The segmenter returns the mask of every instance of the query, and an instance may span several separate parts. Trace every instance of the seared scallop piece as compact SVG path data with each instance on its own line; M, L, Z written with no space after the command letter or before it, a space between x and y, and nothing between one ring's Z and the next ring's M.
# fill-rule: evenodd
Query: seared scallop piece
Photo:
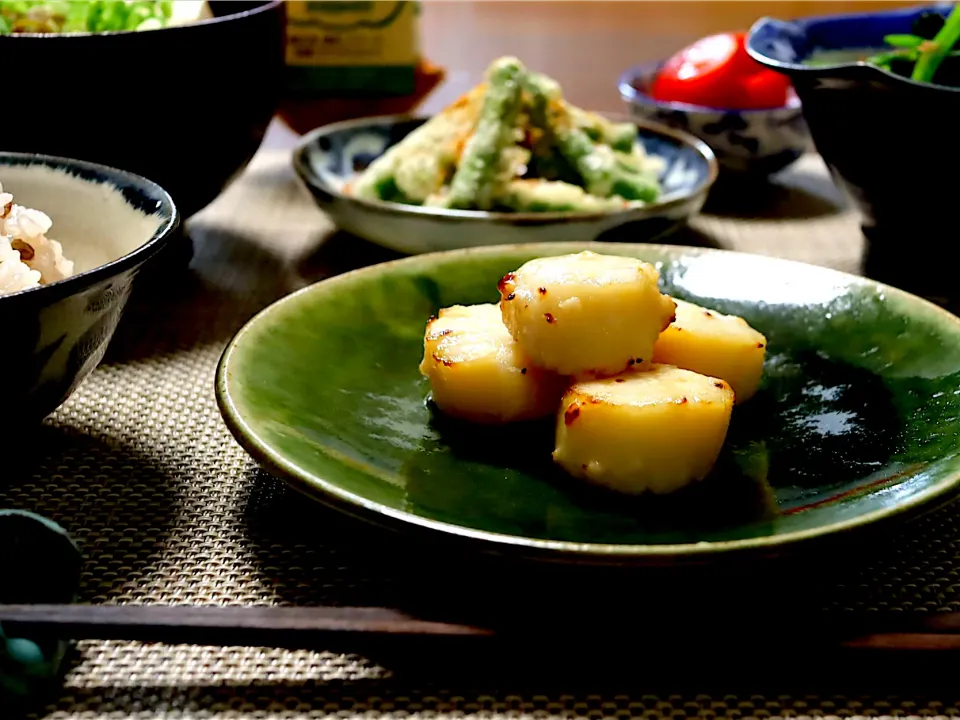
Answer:
M428 321L424 342L424 353L420 368L421 373L429 379L434 403L444 412L452 416L479 423L494 424L536 419L554 413L567 381L555 374L535 367L519 347L505 327L498 306L493 304L454 306L441 310L438 317Z
M645 493L668 494L704 478L716 462L726 437L734 401L733 391L725 381L671 366L654 364L644 371L627 372L618 377L578 383L569 388L563 397L558 415L554 461L571 475L625 494L635 495Z
M536 364L564 375L595 377L611 376L650 360L656 339L674 318L674 302L658 290L659 272L651 265L634 258L583 253L531 260L500 281L501 307L504 323L520 346Z
M754 395L760 383L767 342L766 337L753 328L741 317L722 314L695 304L676 299L676 317L673 323L663 331L653 348L653 362L669 364L699 373L720 378L729 383L734 390L736 403L742 403Z

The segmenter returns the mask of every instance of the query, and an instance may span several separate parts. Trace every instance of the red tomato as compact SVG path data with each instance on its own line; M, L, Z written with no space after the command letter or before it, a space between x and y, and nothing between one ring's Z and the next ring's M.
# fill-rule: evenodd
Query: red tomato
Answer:
M763 69L743 79L744 101L740 106L741 109L759 109L779 107L787 104L792 86L787 77L773 71Z
M726 33L706 37L677 53L665 63L652 84L650 95L658 100L732 109L750 109L783 106L787 101L787 95L790 85L787 78L756 63L746 51L744 33Z

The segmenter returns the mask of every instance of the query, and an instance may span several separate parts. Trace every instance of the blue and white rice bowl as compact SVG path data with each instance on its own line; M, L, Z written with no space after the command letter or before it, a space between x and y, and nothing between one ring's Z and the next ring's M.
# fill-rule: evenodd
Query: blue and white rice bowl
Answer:
M140 269L172 243L179 225L179 214L170 196L155 183L134 174L94 163L34 154L0 153L0 176L4 239L0 246L0 277L6 290L0 294L0 314L3 318L3 342L0 348L0 375L10 379L5 400L17 425L38 421L57 408L99 363L116 328ZM48 253L44 262L37 262L40 253Z

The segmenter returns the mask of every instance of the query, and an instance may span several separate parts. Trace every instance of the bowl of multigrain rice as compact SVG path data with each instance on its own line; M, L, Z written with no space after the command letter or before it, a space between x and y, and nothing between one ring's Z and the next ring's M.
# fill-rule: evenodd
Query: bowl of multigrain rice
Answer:
M0 428L14 417L17 425L43 419L63 403L102 358L126 304L138 272L169 245L179 226L179 213L169 194L155 183L137 175L98 164L44 155L0 153L0 315L4 330L0 346L0 376L9 379L4 392L5 413L0 418Z

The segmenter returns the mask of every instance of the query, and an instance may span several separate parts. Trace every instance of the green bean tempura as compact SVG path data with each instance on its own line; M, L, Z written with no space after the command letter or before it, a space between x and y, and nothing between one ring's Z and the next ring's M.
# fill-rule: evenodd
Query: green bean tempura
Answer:
M662 193L659 178L663 168L662 159L648 155L637 138L637 127L631 123L616 123L565 102L559 83L544 75L527 70L517 58L506 57L495 60L487 70L484 82L422 125L372 163L347 189L357 198L454 209L511 212L609 212L656 202Z

